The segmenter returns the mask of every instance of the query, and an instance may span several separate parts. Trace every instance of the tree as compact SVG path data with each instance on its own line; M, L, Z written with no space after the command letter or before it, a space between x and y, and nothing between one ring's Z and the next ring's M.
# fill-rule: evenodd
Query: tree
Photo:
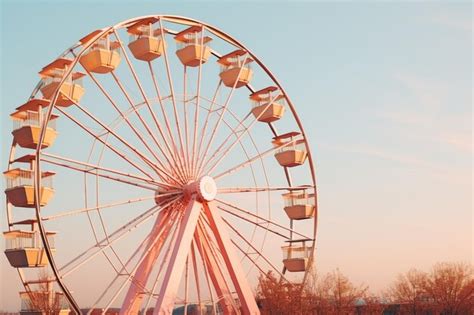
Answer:
M429 306L429 300L425 289L428 279L428 275L425 273L415 269L412 269L404 274L400 274L394 284L389 289L388 296L392 303L400 304L400 310L402 314L412 314L414 315L423 313Z
M368 289L368 287L361 286L357 287L344 275L338 270L329 273L323 281L328 283L330 288L329 292L329 296L330 312L333 314L351 314L354 312L356 303L359 300L363 300Z
M305 304L303 303L305 294L303 292L301 285L288 283L279 279L270 271L266 274L260 276L257 291L257 299L261 307L261 313L264 314L274 315L293 314L306 314Z
M45 271L39 274L38 280L39 283L35 289L27 291L27 297L26 301L28 309L36 311L40 311L44 314L59 314L62 308L62 293L54 291L52 287L52 283L49 276Z
M331 288L331 284L328 277L324 277L321 279L319 279L317 273L313 270L308 274L308 278L305 287L306 296L308 296L308 302L309 306L310 314L321 315L327 314L330 312L329 293Z
M434 266L425 283L425 289L427 293L433 300L439 313L445 315L474 314L474 287L473 270L471 266L461 263L439 263Z
M373 295L365 295L363 299L364 300L364 304L359 308L361 312L358 312L358 314L365 315L381 315L386 307L386 304L382 303L380 297Z

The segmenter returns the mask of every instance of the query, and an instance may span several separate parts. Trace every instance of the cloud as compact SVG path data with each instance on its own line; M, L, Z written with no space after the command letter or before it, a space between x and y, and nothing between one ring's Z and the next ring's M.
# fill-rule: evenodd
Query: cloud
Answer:
M471 152L472 148L472 134L470 133L467 132L463 133L444 133L440 134L439 140L444 143L448 144L462 151L469 152Z
M472 21L468 18L461 16L457 14L446 14L440 15L442 14L431 17L431 21L438 25L444 26L453 29L470 32L472 31Z
M402 154L398 154L386 151L380 148L367 145L348 146L344 146L326 145L322 144L321 146L335 151L347 153L352 153L370 156L382 159L387 160L393 161L401 164L420 167L441 171L441 168L427 161L411 156Z
M472 115L468 109L468 113L460 112L455 113L451 111L451 107L455 91L449 82L445 82L429 78L424 78L412 73L399 71L394 73L392 77L395 83L400 85L400 94L391 98L384 104L382 104L381 109L377 114L377 116L392 123L399 131L411 134L410 139L414 141L428 141L433 143L446 145L459 151L466 152L471 152L472 128L472 120L465 118Z

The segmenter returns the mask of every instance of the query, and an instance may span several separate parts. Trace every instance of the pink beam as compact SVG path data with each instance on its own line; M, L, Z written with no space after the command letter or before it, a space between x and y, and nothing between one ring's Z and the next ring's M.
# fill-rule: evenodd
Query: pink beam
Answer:
M170 261L167 268L158 297L158 299L153 314L156 315L171 314L173 310L175 300L180 281L192 242L194 233L201 213L202 204L198 202L193 198L186 207L184 215L179 227L178 235L172 252Z
M133 278L133 282L130 286L121 308L120 314L138 314L143 298L143 289L146 285L149 275L161 251L161 249L172 226L169 221L170 213L169 211L162 211L157 218L154 226L151 232L147 238L148 239L148 243L144 252L145 254L140 265L139 265Z
M217 293L218 299L221 299L219 303L225 315L226 314L232 314L234 310L232 303L232 296L230 291L226 283L224 276L222 272L223 268L219 264L217 257L215 257L211 251L209 242L205 235L204 227L200 224L197 229L194 236L200 254L204 261L210 276L213 285Z
M239 261L233 249L231 241L225 229L225 223L222 219L214 202L208 202L204 204L204 211L216 240L228 271L238 295L240 302L243 315L244 314L261 314L256 303L254 296L250 287L246 280L244 273L238 261Z

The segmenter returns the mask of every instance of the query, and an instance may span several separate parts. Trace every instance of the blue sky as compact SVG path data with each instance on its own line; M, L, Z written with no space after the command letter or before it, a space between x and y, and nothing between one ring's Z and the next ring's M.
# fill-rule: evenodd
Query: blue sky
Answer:
M320 223L318 239L317 263L322 272L338 268L356 282L368 284L375 292L385 287L399 273L413 267L424 269L439 261L472 261L472 71L472 5L468 2L398 2L384 3L362 2L277 2L192 2L103 1L99 4L87 1L81 3L64 1L2 1L1 84L2 166L6 167L11 125L8 114L26 99L38 80L36 72L81 37L93 30L137 16L152 14L176 14L202 20L231 34L254 52L278 78L295 104L309 139L315 159L320 198ZM15 309L18 304L16 297L17 277L3 255L0 259L2 280L0 308ZM1 226L5 229L5 218L2 213Z

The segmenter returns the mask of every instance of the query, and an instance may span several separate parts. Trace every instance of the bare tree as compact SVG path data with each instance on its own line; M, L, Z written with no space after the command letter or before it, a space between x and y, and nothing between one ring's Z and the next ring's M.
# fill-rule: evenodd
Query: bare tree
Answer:
M330 314L354 314L356 311L356 303L360 300L361 302L365 300L366 293L368 288L364 286L356 286L344 275L338 269L321 277L314 271L309 274L307 281L305 285L306 299L308 305L306 308L310 310L307 314L323 315ZM371 303L370 308L376 308ZM363 309L368 310L369 306Z
M26 300L28 308L35 311L40 311L44 314L52 314L50 315L59 314L62 307L61 302L62 294L54 291L50 279L49 275L44 271L40 273L38 278L39 282L34 291L27 291L28 299Z
M422 314L426 309L430 307L430 301L425 289L428 279L428 275L420 270L412 269L407 272L399 275L397 279L389 289L387 294L393 304L394 303L400 304L400 310L402 314Z
M331 314L353 314L355 309L356 302L363 299L369 287L360 286L356 286L344 275L338 269L327 275L325 281L328 281L330 285L329 298L332 311Z
M469 314L473 314L474 306L474 287L473 270L471 266L463 263L439 263L434 266L425 283L425 289L427 293L433 300L439 313L446 315Z
M365 315L378 315L382 314L386 307L386 304L381 301L380 297L373 295L366 294L363 299L364 300L364 304L360 307L360 312L358 312L358 314Z
M320 315L329 314L331 307L329 301L329 297L331 286L331 284L328 277L319 278L314 268L308 275L307 281L305 285L305 291L308 298L309 309L311 314Z
M308 310L307 297L301 285L288 283L277 278L272 272L269 272L264 275L260 275L257 291L257 299L261 307L261 314L281 315L288 314L308 314Z

